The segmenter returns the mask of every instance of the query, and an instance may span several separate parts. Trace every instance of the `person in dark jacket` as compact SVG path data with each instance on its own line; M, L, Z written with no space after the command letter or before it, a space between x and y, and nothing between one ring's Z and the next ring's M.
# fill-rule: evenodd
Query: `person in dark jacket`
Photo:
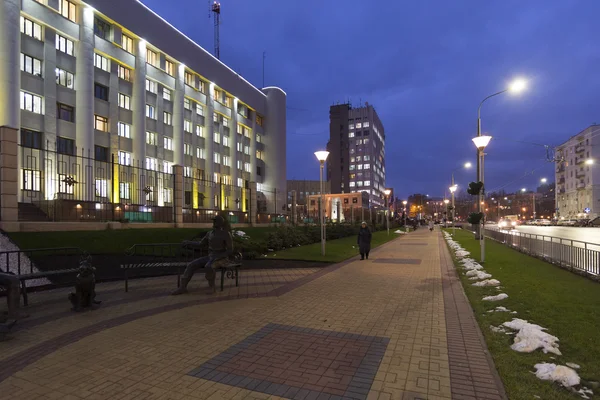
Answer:
M201 241L185 241L183 245L200 248L206 242L208 242L209 250L209 255L206 257L202 257L194 260L187 265L183 275L180 287L171 294L176 295L187 293L187 286L197 269L207 268L206 277L211 288L214 288L216 275L216 269L228 263L228 259L233 250L231 234L225 228L225 220L220 216L216 216L213 221L213 230L207 233Z
M359 251L361 256L361 260L368 259L370 250L372 236L371 232L367 226L367 223L363 221L360 228L357 241L359 247Z

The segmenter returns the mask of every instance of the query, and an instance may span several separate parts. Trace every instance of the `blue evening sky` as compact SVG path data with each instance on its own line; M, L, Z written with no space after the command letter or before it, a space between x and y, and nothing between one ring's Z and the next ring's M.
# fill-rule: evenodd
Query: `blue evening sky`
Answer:
M558 145L595 122L600 123L600 54L598 45L600 2L596 0L530 0L526 1L436 0L409 1L389 0L222 0L221 60L258 87L262 87L262 53L267 51L265 84L282 87L288 94L287 147L287 179L318 179L318 164L312 153L325 147L329 133L328 111L331 104L349 100L355 105L366 101L374 105L385 127L387 184L401 197L418 192L442 197L450 181L450 170L465 161L475 162L475 149L470 139L476 134L476 113L479 102L488 95L503 89L514 76L529 79L529 89L519 96L501 95L486 102L482 110L483 131L494 136L486 160L486 179L488 191L501 187L510 190L534 187L541 177L554 178L553 165L547 162L544 146L529 144ZM213 48L213 21L208 19L208 2L203 0L142 0L151 8L210 52ZM470 173L457 172L457 181L463 187L475 177L473 168Z

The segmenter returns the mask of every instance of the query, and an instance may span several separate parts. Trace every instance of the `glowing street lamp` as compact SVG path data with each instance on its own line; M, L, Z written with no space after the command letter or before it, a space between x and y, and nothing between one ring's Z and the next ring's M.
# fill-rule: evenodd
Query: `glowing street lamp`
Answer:
M384 194L386 198L386 219L387 233L389 237L389 197L391 193L391 189L385 189L384 192Z
M542 178L540 181L540 182L545 184L546 182L547 184L547 179L546 178Z
M454 211L455 205L455 193L458 187L455 183L454 178L454 172L462 168L469 169L473 165L469 162L465 162L462 167L456 168L456 169L452 171L452 178L450 190L452 199L452 223L453 231L452 235L456 234L455 233L455 221L454 223L455 215L455 209Z
M325 161L327 160L329 153L328 151L318 151L314 153L316 157L320 163L320 197L319 201L320 207L319 218L320 216L321 240L321 250L322 256L325 256L325 234L323 202L323 173Z
M482 187L479 193L479 204L478 208L480 213L482 213L484 200L484 164L485 149L489 143L491 141L492 137L488 135L483 136L479 135L472 140L478 151L479 179L483 186ZM481 251L481 262L483 263L485 260L485 255L484 222L485 216L480 219L480 224L479 236Z
M401 202L404 206L404 228L406 233L407 231L407 227L406 222L407 224L407 209L406 207L408 202L406 201L408 200L405 200Z
M594 164L594 160L592 159L587 159L585 162L585 164L590 165Z

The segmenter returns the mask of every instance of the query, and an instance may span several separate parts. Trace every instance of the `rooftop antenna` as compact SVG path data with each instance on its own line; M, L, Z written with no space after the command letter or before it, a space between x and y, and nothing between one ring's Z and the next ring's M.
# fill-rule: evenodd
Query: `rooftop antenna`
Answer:
M215 1L211 4L209 0L209 19L210 17L211 11L214 15L214 51L216 59L220 59L220 38L219 34L220 20L221 6L219 2Z

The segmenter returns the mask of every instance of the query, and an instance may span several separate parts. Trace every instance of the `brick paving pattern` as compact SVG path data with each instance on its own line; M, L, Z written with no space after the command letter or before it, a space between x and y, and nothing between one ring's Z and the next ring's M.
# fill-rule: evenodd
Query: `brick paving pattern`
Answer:
M267 394L283 396L292 399L316 398L322 394L333 395L330 399L341 398L366 399L390 339L345 333L274 324L270 324L192 371L190 375Z
M23 322L10 341L0 343L0 395L1 399L241 399L294 398L331 400L336 398L375 399L494 399L503 397L503 391L497 380L490 360L439 233L419 230L373 250L369 260L352 259L323 269L279 269L243 271L239 288L229 285L223 293L207 294L201 275L191 282L189 295L167 296L175 283L173 276L132 281L129 294L124 293L122 281L98 285L98 298L105 301L96 312L70 313L65 289L31 294L30 319ZM250 360L256 368L246 369Z

